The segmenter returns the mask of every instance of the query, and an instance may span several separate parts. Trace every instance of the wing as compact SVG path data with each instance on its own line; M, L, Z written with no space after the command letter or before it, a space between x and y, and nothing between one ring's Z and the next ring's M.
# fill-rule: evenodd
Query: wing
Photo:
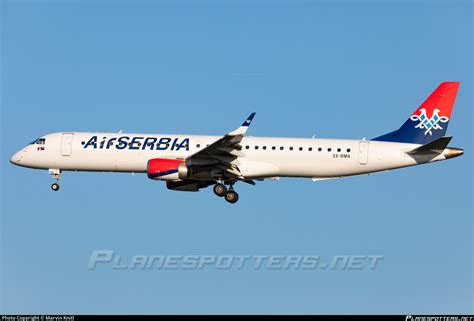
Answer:
M256 113L252 113L242 124L240 127L232 131L208 146L185 159L187 166L191 168L194 173L204 172L206 171L213 170L217 173L221 173L222 179L244 179L242 176L238 167L239 163L237 158L246 156L242 151L242 147L240 144L250 125Z

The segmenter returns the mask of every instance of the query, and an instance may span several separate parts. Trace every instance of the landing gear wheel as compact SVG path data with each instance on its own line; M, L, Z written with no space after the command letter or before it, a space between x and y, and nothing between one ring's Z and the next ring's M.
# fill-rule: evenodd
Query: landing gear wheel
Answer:
M55 183L54 182L51 186L51 189L54 191L58 191L60 188L59 184Z
M227 190L226 186L220 183L217 183L213 188L214 193L218 196L221 197L225 196L227 192Z
M229 190L225 195L225 200L230 203L233 204L237 202L239 198L239 196L235 191Z
M58 191L60 188L58 181L60 180L61 174L61 170L59 169L49 169L48 171L51 176L53 177L56 182L51 185L51 189L54 191Z

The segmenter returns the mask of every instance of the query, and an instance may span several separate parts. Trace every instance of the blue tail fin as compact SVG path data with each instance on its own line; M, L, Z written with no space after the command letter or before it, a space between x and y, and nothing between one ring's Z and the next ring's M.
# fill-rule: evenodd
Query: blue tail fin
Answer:
M445 135L449 122L460 82L445 82L440 84L437 88L423 103L398 130L389 133L372 139L376 141L400 142L418 144L425 144L435 140Z

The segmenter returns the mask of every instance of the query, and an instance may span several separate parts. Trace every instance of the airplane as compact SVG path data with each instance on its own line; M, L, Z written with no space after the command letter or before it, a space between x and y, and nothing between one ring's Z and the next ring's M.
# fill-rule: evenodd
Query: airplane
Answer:
M139 134L99 132L95 133L77 132L61 132L49 134L35 140L12 156L9 162L22 167L48 170L55 180L51 187L53 191L58 191L60 187L58 183L63 171L122 172L145 173L152 180L165 181L168 189L178 191L197 191L212 185L214 193L233 205L240 197L234 189L235 182L243 182L254 185L256 181L286 177L310 178L316 181L385 171L444 160L463 155L463 149L448 147L452 137L445 136L460 82L443 82L436 89L416 110L399 129L369 140L355 140L304 138L253 137L245 135L256 113L253 113L236 129L222 136Z

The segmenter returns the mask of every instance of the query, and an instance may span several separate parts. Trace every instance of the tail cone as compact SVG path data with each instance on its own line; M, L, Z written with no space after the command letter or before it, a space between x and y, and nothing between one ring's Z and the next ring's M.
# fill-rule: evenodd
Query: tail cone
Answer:
M448 159L460 156L464 154L464 150L463 149L455 148L446 148L444 152L446 159Z

